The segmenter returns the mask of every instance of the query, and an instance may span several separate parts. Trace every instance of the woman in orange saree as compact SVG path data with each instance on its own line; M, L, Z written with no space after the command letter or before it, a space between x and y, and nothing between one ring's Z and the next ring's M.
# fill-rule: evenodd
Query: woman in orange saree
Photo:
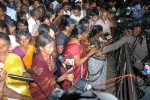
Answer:
M30 43L31 36L30 33L26 30L18 30L16 34L16 38L18 43L21 45L17 47L13 50L11 51L21 57L24 64L27 69L30 69L32 62L33 55L35 50L35 48L32 44L28 44Z

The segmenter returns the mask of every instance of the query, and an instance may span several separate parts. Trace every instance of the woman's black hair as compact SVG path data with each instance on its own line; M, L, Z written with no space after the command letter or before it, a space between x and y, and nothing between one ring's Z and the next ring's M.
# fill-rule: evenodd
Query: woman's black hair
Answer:
M63 4L62 2L62 7L69 6L69 3L68 2L64 2Z
M75 21L73 19L69 18L67 18L62 25L64 26L62 26L63 30L67 29L65 28L73 24L75 24Z
M71 17L68 15L63 15L61 18L61 22L59 28L62 26L63 26L64 22L69 18Z
M83 24L78 24L72 31L71 36L69 37L78 38L79 34L81 34L81 35L85 32L87 31L86 26Z
M100 32L103 31L103 27L100 25L94 25L91 31L89 38L92 38L93 37Z
M26 19L19 19L17 22L17 29L19 29L19 23L21 23L26 26L27 26L27 30L28 28L28 23Z
M51 8L47 9L46 13L47 17L48 15L50 19L51 17L55 12L54 9L49 9Z
M19 41L20 36L25 36L29 38L31 38L31 35L27 29L21 29L17 30L15 37L16 35L16 41L19 42L20 40Z
M11 44L9 36L7 34L0 32L0 38L4 39L9 45Z
M93 16L91 17L95 16L99 16L99 12L97 8L92 8L90 11L90 16Z
M6 34L10 35L9 29L7 24L2 20L0 20L0 28L2 29L6 29Z
M12 19L7 19L6 22L7 25L11 27L16 27L17 25L16 21Z
M48 34L50 30L50 27L46 24L41 24L38 29L39 36L41 34Z
M42 35L38 35L36 38L35 44L37 48L46 46L47 45L51 42L53 41L52 37L47 34L40 34Z
M21 17L22 17L27 14L26 13L25 11L21 11L17 13L17 19L21 19Z
M46 16L41 17L40 22L42 22L42 23L47 19L49 19L49 16L45 15Z
M62 8L57 8L56 11L56 18L58 15L62 10Z
M88 24L89 22L87 18L82 18L79 22L79 24Z

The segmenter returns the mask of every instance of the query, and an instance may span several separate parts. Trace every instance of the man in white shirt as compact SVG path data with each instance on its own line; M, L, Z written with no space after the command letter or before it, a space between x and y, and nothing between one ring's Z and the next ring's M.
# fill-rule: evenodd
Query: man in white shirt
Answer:
M17 20L17 15L15 10L11 8L7 7L6 14L11 17L11 19L15 20L16 22Z
M102 11L100 15L100 19L97 21L95 25L101 25L103 28L104 35L105 34L109 35L107 37L108 39L112 38L111 31L111 27L117 27L117 24L115 22L110 16L108 11L104 10L105 11Z
M58 1L56 0L55 0L51 3L53 4L53 9L56 10L56 8L59 4L60 5Z
M28 25L29 32L30 32L33 37L36 31L37 31L40 24L39 17L40 19L40 14L38 8L34 8L31 12L30 16L31 14L31 17L27 20L28 22L29 27Z
M9 16L10 18L16 21L17 21L17 17L16 19L17 15L16 17L16 11L8 7L7 8L7 4L4 0L0 0L1 6L1 14L3 15L0 15L0 19L3 20L8 19L5 17ZM7 15L8 16L6 16L6 15Z
M74 19L76 22L77 25L79 21L84 17L86 16L83 16L83 11L81 11L81 7L78 5L77 4L74 8L73 14L71 14L70 18Z
M64 15L69 15L70 17L70 12L69 3L68 2L64 2L62 5L62 9L64 10L64 13L63 11Z

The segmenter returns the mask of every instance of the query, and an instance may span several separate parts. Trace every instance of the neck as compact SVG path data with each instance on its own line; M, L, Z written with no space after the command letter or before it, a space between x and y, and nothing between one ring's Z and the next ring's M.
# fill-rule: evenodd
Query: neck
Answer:
M5 62L7 58L9 53L5 53L7 54L0 54L0 62L5 63Z
M5 16L0 16L0 20L4 20L5 18Z
M37 19L36 17L32 17L35 22Z
M71 32L66 31L68 30L63 30L63 33L67 35L69 37L70 36Z
M41 51L42 54L45 60L49 59L49 57L50 55L43 51Z

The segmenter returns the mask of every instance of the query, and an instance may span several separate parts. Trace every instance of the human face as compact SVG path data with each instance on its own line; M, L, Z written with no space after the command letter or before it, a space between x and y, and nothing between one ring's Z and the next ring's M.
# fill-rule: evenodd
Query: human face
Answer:
M26 36L23 36L23 35L19 37L19 44L24 47L27 48L29 44L30 40L30 38Z
M103 32L102 30L101 33L100 31L97 35L99 36L96 37L102 37L104 33Z
M106 11L101 14L101 19L104 21L106 21L108 17L108 11L107 13Z
M6 33L6 28L2 29L3 28L0 28L0 32L5 33Z
M27 20L27 17L25 13L20 19L23 19Z
M66 13L69 9L69 6L64 6L63 9Z
M40 6L40 5L39 1L34 1L34 7L36 8Z
M82 34L82 39L85 40L88 38L89 32L87 31Z
M76 16L80 16L81 15L81 11L75 10L74 11L74 15Z
M29 10L27 6L26 5L22 5L21 7L21 11L23 11L27 13L28 13Z
M93 22L97 22L98 18L98 16L92 16L91 19Z
M12 26L8 26L9 28L10 33L12 33L16 31L16 26L10 27Z
M61 10L60 13L57 14L60 16L64 15L63 11L64 13L64 10Z
M13 3L13 0L9 0L9 3Z
M44 14L44 8L43 10L40 6L39 10L40 12L40 16L43 16Z
M49 27L50 23L50 20L47 18L46 18L43 23L43 24L47 24Z
M7 55L9 51L10 47L10 45L2 38L0 38L0 55L3 56Z
M49 7L51 9L53 9L53 4L50 4Z
M89 3L85 3L85 9L90 9L90 4Z
M139 27L135 27L133 31L132 35L136 37L137 36L140 34L141 30L141 28Z
M0 7L0 17L3 16L4 16L5 12L6 11L3 11Z
M51 42L47 45L43 47L40 47L41 50L43 54L49 55L53 53L54 51L54 41Z
M91 6L94 8L97 6L95 1Z
M18 2L16 2L17 9L18 8L20 8L22 4L21 3L19 0Z
M67 29L69 33L71 33L75 26L75 24L71 24Z
M18 28L21 29L28 29L26 28L28 27L23 24L19 22L18 24Z

